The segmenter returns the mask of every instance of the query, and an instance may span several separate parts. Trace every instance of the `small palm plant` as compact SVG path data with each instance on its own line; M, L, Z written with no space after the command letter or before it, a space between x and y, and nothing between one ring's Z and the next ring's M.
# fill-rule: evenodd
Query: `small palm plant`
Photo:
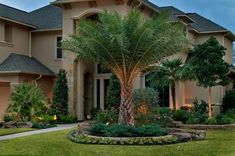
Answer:
M164 60L159 67L156 68L155 72L152 73L149 79L150 79L150 81L154 86L165 87L170 86L172 99L173 103L173 109L176 110L176 98L175 85L176 81L180 81L183 80L184 70L183 64L181 59L176 59L172 60Z
M18 120L25 121L29 121L31 120L33 116L41 114L45 109L46 107L46 100L44 95L40 88L39 88L33 84L29 83L26 83L22 84L16 85L10 97L10 104L8 108L8 112L11 113L15 113L16 115Z
M83 20L79 22L78 32L63 42L63 48L77 53L79 59L100 63L112 70L112 72L116 75L120 82L121 90L121 98L119 116L119 123L134 125L134 111L132 89L134 80L139 72L144 70L153 64L164 58L177 52L181 52L185 49L186 41L183 31L183 25L177 22L169 22L169 14L161 13L152 18L144 18L140 12L134 10L124 17L116 12L109 13L105 12L101 13L97 22L93 21Z

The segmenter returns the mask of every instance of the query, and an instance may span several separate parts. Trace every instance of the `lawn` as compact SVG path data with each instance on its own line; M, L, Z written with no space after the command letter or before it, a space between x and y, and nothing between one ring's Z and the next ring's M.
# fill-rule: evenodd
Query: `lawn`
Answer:
M76 144L69 141L66 136L69 130L64 131L56 132L39 135L25 137L12 140L4 141L0 141L0 155L24 155L57 156L97 156L95 155L102 156L141 156L180 156L235 156L235 131L208 131L208 136L207 140L203 141L191 142L180 144L160 146L114 146L109 145L105 146L101 145L88 145Z
M12 134L23 132L35 130L31 128L10 128L8 129L0 129L0 136L2 136ZM1 156L1 152L0 154Z

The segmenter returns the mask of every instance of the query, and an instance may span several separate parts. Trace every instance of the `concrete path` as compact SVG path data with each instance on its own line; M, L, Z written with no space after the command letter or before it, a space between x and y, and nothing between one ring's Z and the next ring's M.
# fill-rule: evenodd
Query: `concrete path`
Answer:
M45 129L32 131L19 133L15 134L8 135L4 136L0 136L0 141L3 140L8 140L17 138L26 136L30 136L33 135L46 133L51 132L59 131L69 129L75 128L79 125L77 124L68 124L64 125L57 125L57 127Z

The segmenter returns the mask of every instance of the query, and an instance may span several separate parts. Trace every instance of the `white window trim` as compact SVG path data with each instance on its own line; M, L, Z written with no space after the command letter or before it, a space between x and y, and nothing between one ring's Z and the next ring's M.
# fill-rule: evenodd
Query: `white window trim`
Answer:
M58 37L62 37L63 39L62 35L57 35L55 38L55 50L54 57L56 61L61 61L63 57L63 50L62 53L62 58L57 58L57 47L58 49L57 44L57 39Z

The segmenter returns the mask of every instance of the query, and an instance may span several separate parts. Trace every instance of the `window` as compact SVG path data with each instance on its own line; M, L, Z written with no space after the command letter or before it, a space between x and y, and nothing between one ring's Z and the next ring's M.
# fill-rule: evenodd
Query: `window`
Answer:
M62 59L62 46L61 48L62 43L61 45L62 37L57 37L56 43L57 41L56 46L57 46L56 49L56 59Z
M12 26L8 25L5 24L4 29L5 29L4 33L5 31L4 36L4 41L10 43L12 42Z

